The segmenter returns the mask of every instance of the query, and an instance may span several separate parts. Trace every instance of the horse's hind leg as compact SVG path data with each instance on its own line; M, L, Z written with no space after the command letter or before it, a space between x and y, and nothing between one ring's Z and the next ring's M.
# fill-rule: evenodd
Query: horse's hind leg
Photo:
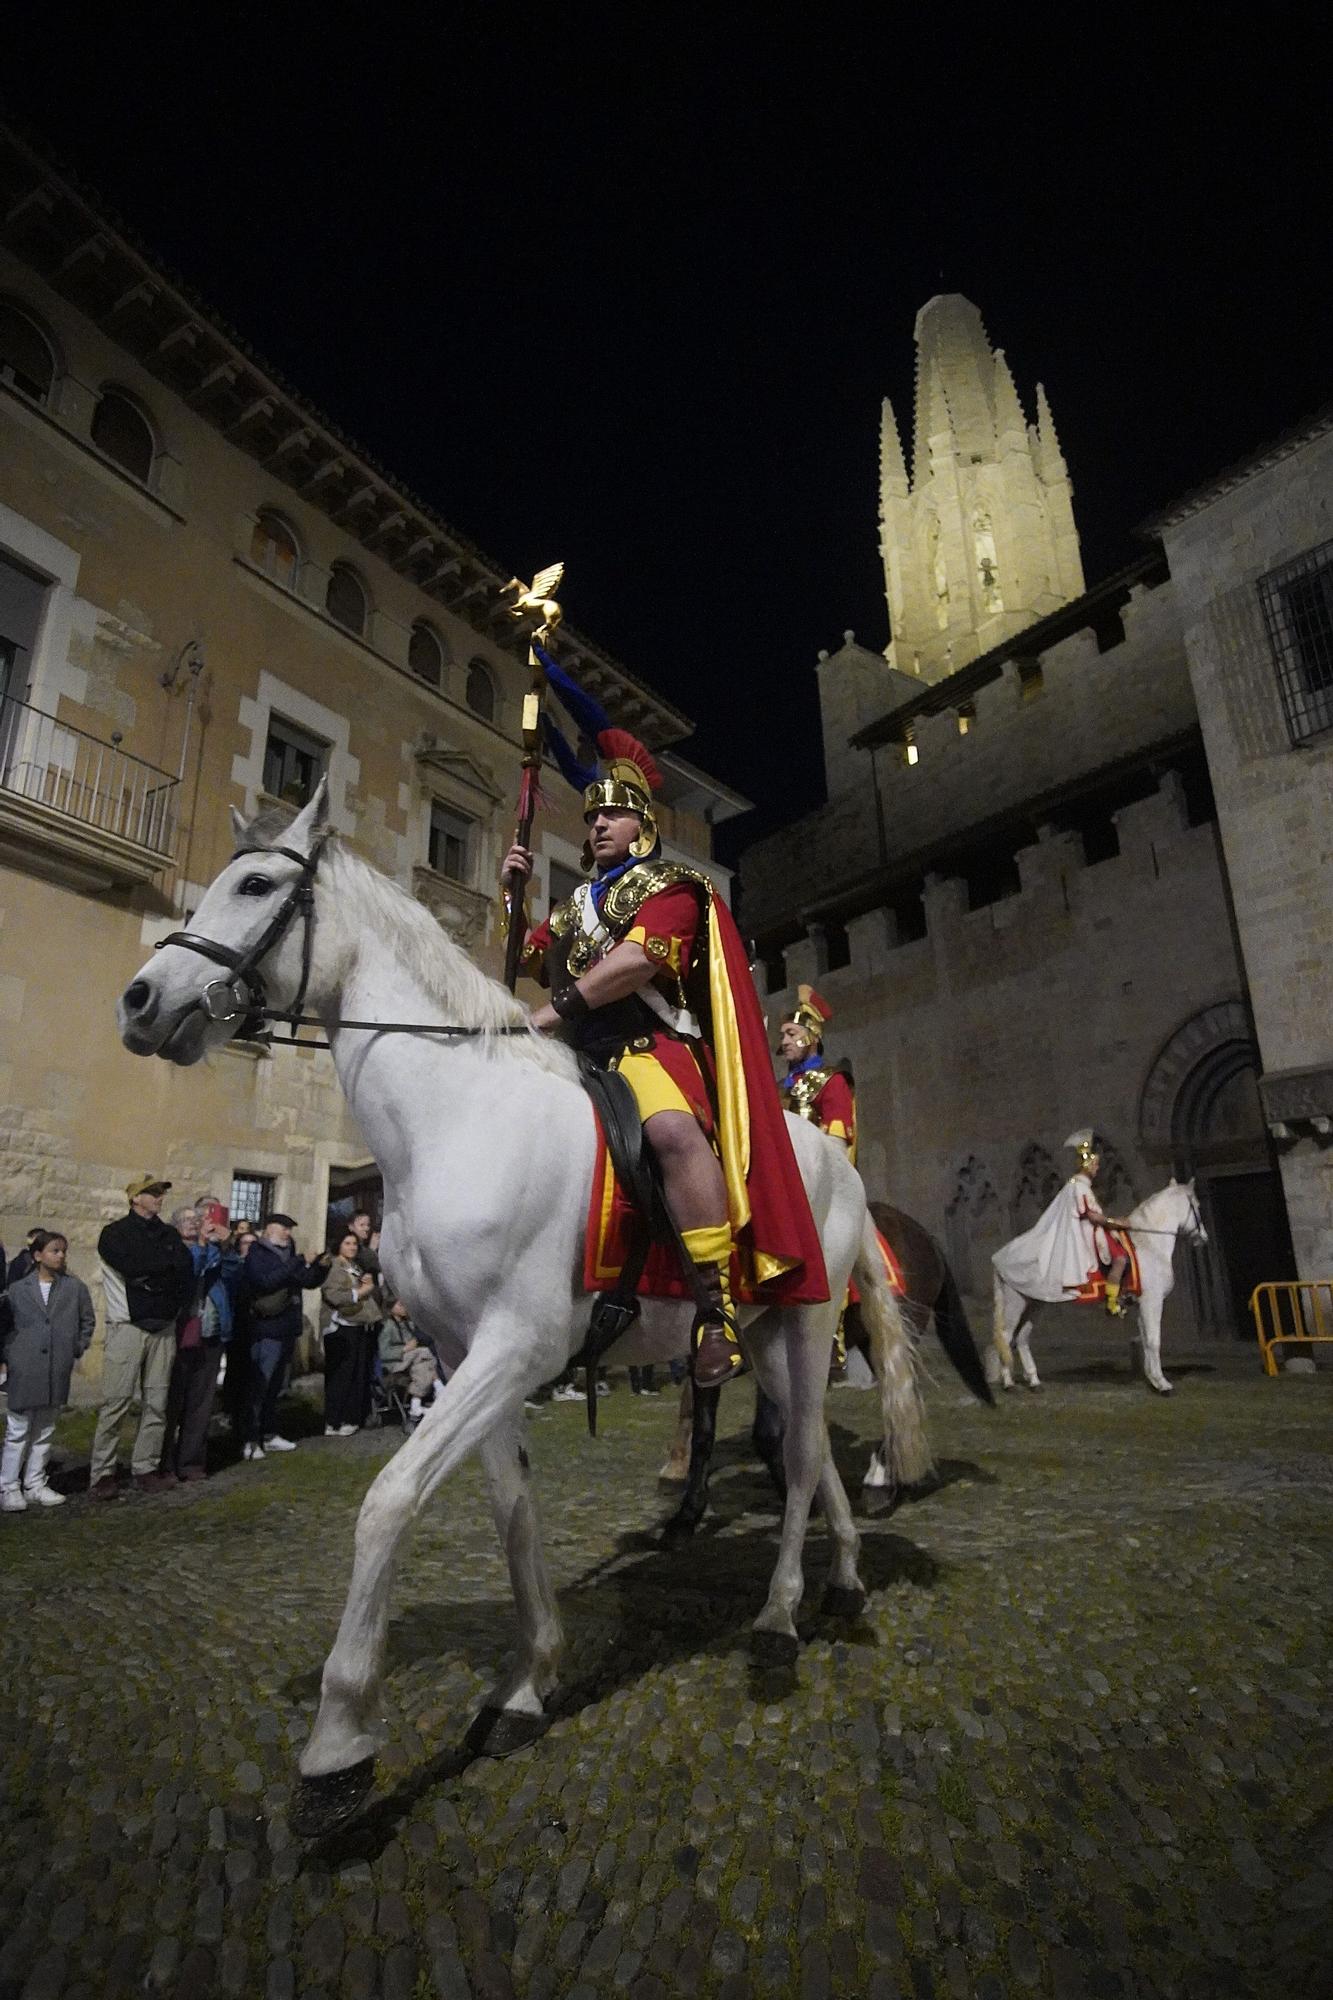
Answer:
M1042 1386L1031 1349L1031 1335L1034 1315L1031 1303L1026 1303L1014 1341L1026 1385L1030 1391L1040 1390Z
M752 1446L769 1473L780 1500L785 1502L787 1489L783 1455L783 1419L780 1407L765 1391L761 1385L757 1385L755 1411L751 1434Z
M682 1385L679 1401L677 1426L669 1454L658 1475L659 1482L666 1484L684 1484L688 1477L692 1436L693 1392L692 1379L687 1375Z
M563 1636L541 1545L539 1518L521 1426L510 1422L482 1443L480 1454L488 1484L494 1521L507 1559L519 1625L519 1645L514 1667L489 1695L482 1714L490 1717L483 1746L492 1755L520 1747L545 1730L544 1702L555 1686Z

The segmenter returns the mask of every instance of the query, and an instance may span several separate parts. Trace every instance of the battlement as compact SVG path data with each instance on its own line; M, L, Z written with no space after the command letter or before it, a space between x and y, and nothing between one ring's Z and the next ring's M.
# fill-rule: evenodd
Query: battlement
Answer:
M1144 763L1154 751L1170 754L1194 740L1197 722L1174 592L1158 569L1087 597L1085 609L1072 606L934 688L909 684L909 699L901 700L903 677L847 637L841 650L819 662L821 690L838 691L837 721L856 730L873 692L885 700L877 722L859 725L861 742L826 742L830 802L748 849L742 860L744 925L759 939L782 941L812 920L844 921L881 904L914 876L948 871L949 857L968 845L1009 837L1015 849L1028 841L1013 837L1014 823L1028 825L1030 838L1049 818L1058 827L1080 795Z

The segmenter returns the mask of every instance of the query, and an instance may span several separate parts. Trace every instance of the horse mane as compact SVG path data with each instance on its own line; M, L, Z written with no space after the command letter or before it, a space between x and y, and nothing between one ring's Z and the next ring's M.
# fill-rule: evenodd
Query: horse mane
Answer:
M323 920L333 919L348 938L370 937L401 964L409 977L439 1007L449 1022L479 1031L480 1043L487 1054L502 1053L526 1059L541 1068L575 1080L576 1066L572 1052L561 1042L540 1034L508 1035L499 1031L526 1023L529 1010L498 981L483 973L422 904L391 878L345 846L337 837L328 837L315 885ZM247 842L257 847L280 846L291 825L290 816L270 809L260 814L247 830Z
M1177 1191L1189 1192L1185 1183L1173 1181L1149 1195L1133 1209L1125 1219L1131 1222L1136 1221L1145 1227L1153 1227L1159 1220L1164 1199Z

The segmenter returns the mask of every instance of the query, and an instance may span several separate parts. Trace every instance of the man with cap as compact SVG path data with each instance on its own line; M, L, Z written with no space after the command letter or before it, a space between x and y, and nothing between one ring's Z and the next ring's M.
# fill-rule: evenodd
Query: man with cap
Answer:
M131 1455L131 1472L137 1488L152 1493L176 1486L175 1476L158 1472L165 1431L166 1404L175 1352L175 1327L193 1292L194 1272L190 1251L177 1231L161 1220L160 1209L171 1182L145 1173L127 1184L128 1214L103 1228L98 1243L106 1308L106 1334L103 1370L103 1397L92 1446L89 1490L99 1499L113 1499L117 1491L117 1449L120 1424L135 1400L141 1403L141 1416Z
M238 1298L247 1309L250 1338L250 1375L244 1421L243 1458L261 1461L267 1453L293 1450L296 1446L276 1430L277 1404L302 1327L301 1290L321 1287L328 1276L332 1253L326 1252L308 1264L300 1255L294 1243L295 1217L279 1212L270 1215L239 1269Z
M531 1019L539 1031L567 1028L574 1046L600 1065L617 1069L630 1085L661 1172L665 1201L693 1264L702 1301L693 1332L693 1378L702 1389L725 1383L742 1365L732 1294L733 1267L750 1297L789 1304L828 1298L821 1248L775 1090L758 1001L735 922L701 870L662 858L652 796L661 779L646 747L618 729L610 769L584 789L585 863L593 875L527 939L522 967L553 992ZM504 860L504 876L531 874L533 854L517 844Z
M844 1066L831 1066L824 1057L823 1034L832 1018L832 1008L808 983L799 984L796 1008L782 1020L779 1037L780 1052L788 1066L779 1088L784 1109L816 1125L844 1146L853 1165L856 1159L856 1125L854 1091L850 1073ZM835 1333L830 1380L839 1385L846 1381L846 1356L845 1309Z

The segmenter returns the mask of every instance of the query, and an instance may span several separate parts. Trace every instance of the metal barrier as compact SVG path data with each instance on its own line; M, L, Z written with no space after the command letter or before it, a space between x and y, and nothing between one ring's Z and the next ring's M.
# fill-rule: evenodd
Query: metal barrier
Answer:
M1333 1342L1333 1278L1316 1281L1290 1281L1263 1283L1255 1287L1250 1303L1264 1368L1268 1375L1276 1377L1279 1372L1275 1349L1286 1344L1308 1345L1314 1341Z
M117 741L107 743L26 704L7 698L0 705L0 791L10 792L81 822L119 836L168 858L174 843L177 778L121 750Z

